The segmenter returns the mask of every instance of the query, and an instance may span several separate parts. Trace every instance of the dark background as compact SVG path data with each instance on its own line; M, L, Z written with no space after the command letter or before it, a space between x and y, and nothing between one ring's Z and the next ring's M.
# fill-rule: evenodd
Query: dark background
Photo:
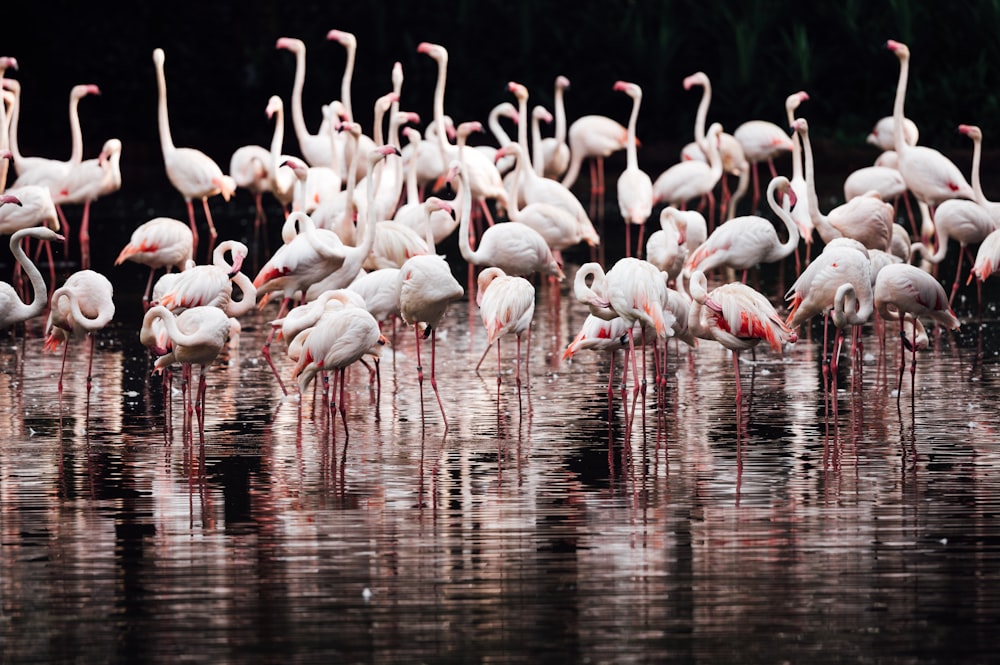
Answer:
M987 152L997 139L1000 3L951 3L867 2L817 3L810 9L784 0L748 2L666 0L641 2L436 0L423 2L141 2L137 3L57 2L19 4L17 20L8 13L0 54L17 57L23 93L19 140L22 154L68 158L70 145L67 111L69 89L78 82L99 84L103 95L80 102L86 158L96 156L104 139L115 135L123 141L123 189L118 195L140 218L148 213L186 216L179 196L166 199L169 210L153 210L149 192L168 189L158 142L153 48L163 47L174 143L203 149L226 169L233 150L246 143L269 144L272 127L264 112L268 97L276 93L289 103L294 67L294 55L274 47L279 36L299 37L308 46L304 106L310 132L318 130L321 105L338 97L346 51L324 37L332 27L355 33L359 41L352 94L356 117L370 131L373 100L391 89L390 70L397 59L404 68L402 107L430 120L436 63L415 51L419 41L433 41L448 47L450 58L446 111L458 121L482 119L497 102L514 99L505 86L512 79L528 85L532 103L551 107L554 78L565 74L573 83L566 96L568 120L596 112L627 122L631 100L611 88L618 78L639 82L645 92L639 120L640 163L653 177L678 159L677 150L690 139L700 92L682 90L681 79L700 69L711 77L714 95L708 121L721 121L730 132L745 119L760 118L784 124L784 97L802 88L812 96L799 110L809 120L819 171L846 171L870 164L877 152L863 141L876 120L891 113L899 62L883 45L889 37L909 44L913 56L906 112L920 126L922 143L944 150L968 173L971 143L955 130L960 122L981 125ZM299 152L289 118L284 152ZM988 153L983 176L988 195L994 180Z

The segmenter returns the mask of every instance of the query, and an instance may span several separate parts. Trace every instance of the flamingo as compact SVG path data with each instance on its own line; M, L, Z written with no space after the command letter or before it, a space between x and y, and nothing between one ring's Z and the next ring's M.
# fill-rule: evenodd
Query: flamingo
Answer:
M325 310L302 342L302 349L297 363L293 371L293 377L297 378L300 394L304 394L309 384L320 371L331 371L335 374L330 406L331 413L335 407L338 379L340 384L339 409L345 432L345 436L349 437L346 416L346 367L360 360L366 355L379 354L386 340L381 334L378 322L364 307L345 305L340 307Z
M516 124L519 120L517 109L509 101L504 101L495 105L489 112L487 124L499 147L504 147L513 141L500 123L500 117L507 117ZM476 149L484 152L496 165L501 174L507 174L514 168L514 160L508 157L499 161L495 158L498 147L489 145L477 145Z
M723 167L719 152L719 138L722 133L722 125L714 122L709 129L706 141L709 163L695 160L683 160L673 165L658 175L653 184L653 205L666 204L677 208L684 209L688 200L709 196L710 206L713 199L712 191L722 176ZM711 210L708 217L712 217Z
M175 267L179 270L183 270L189 260L193 259L193 234L189 226L177 219L165 217L156 217L138 226L132 233L129 241L122 249L114 262L116 266L127 260L136 263L149 266L150 271L143 297L143 304L148 303L152 288L154 272L163 267L169 273Z
M40 271L23 250L22 245L24 237L32 237L42 240L63 240L59 234L47 227L30 227L15 231L11 236L9 243L10 250L19 266L26 272L31 284L33 295L30 303L25 303L10 284L0 281L0 329L8 329L17 324L40 315L48 304L48 290ZM16 197L8 194L0 195L0 209L5 208L10 204L16 205Z
M54 202L57 205L82 202L84 206L79 233L79 239L81 251L81 266L85 269L90 267L90 243L89 224L91 204L100 197L109 195L120 190L122 183L120 162L123 145L120 139L113 138L106 140L97 158L84 160L72 168Z
M249 278L241 271L242 265L249 252L246 244L235 240L225 240L214 249L212 264L190 266L178 274L176 279L154 302L173 311L198 306L215 306L223 309L229 317L236 318L250 311L256 303L256 290ZM233 285L239 286L240 299L233 299ZM231 254L232 262L226 260L226 254Z
M617 121L602 115L591 114L579 117L570 124L568 131L568 142L570 150L570 163L560 182L568 189L572 188L578 177L582 166L585 161L589 163L590 173L590 193L589 214L592 219L599 214L603 220L605 186L604 167L604 159L627 147L628 133L626 127Z
M52 292L49 317L46 324L44 350L54 352L64 343L61 367L57 386L60 396L63 390L63 378L71 335L83 332L89 339L89 355L87 375L87 394L92 390L92 364L96 333L108 325L114 317L113 286L106 276L92 270L84 269L70 275L61 286Z
M729 133L721 132L718 147L724 173L737 177L739 181L737 193L730 194L726 177L719 177L722 184L722 199L720 203L720 219L735 215L736 204L748 185L750 172L749 165L744 154L742 145ZM683 147L680 159L708 162L709 149L706 138L706 126L707 114L711 101L712 91L709 77L703 72L699 71L685 78L682 85L686 91L696 86L702 86L703 92L696 114L694 133L695 140Z
M476 367L477 373L490 348L496 343L497 349L497 382L498 390L501 383L500 364L500 338L508 334L513 334L517 341L515 381L519 389L521 385L521 337L526 332L530 335L530 326L533 318L535 303L535 287L523 277L507 275L501 268L491 267L482 271L478 277L477 303L480 308L480 315L486 330L488 345Z
M234 323L219 307L205 306L192 307L177 314L162 306L153 306L145 312L140 333L140 342L159 356L154 363L154 373L161 373L175 363L183 365L183 392L187 395L187 387L191 380L192 366L199 365L199 382L194 403L187 401L187 413L191 414L193 409L198 415L199 426L203 431L206 388L206 368L215 362L230 338Z
M804 118L798 118L794 124L794 130L802 137L805 161L806 180L808 184L810 213L813 223L822 240L826 243L837 237L849 237L857 240L870 249L887 250L891 243L894 214L891 204L885 203L875 191L855 198L835 208L825 215L820 212L816 192L813 155L810 143L808 121Z
M806 245L806 263L811 255L814 228L809 211L809 194L808 185L805 179L801 139L797 132L792 131L792 175L790 179L791 185L797 201L791 211L791 215L799 229L800 236ZM801 103L809 100L809 95L804 91L800 91L787 96L785 105L789 129L794 126L795 114ZM796 251L796 271L801 273L801 264Z
M835 325L837 329L829 372L835 378L844 328L850 324L856 333L860 326L867 322L874 312L873 267L869 252L859 241L844 238L832 241L803 271L784 297L791 302L790 310L785 322L790 329L795 330L818 314L822 314L825 321L829 319L832 310ZM826 335L824 330L824 358L827 353ZM824 363L824 374L829 370Z
M232 178L236 189L245 189L252 195L255 207L254 227L255 233L259 233L260 228L266 224L266 216L263 206L263 195L271 191L271 162L270 151L262 146L254 144L242 145L234 151L230 159L229 172Z
M201 199L210 234L209 254L213 249L217 233L208 204L208 197L221 195L227 203L236 188L232 177L224 174L216 162L202 151L194 148L176 148L172 140L168 113L166 81L164 71L165 54L162 48L155 48L153 53L158 89L158 127L165 168L169 180L184 198L187 208L194 249L196 252L199 240L192 200L196 198Z
M357 48L357 37L352 33L332 28L326 35L327 40L336 42L345 48L346 56L344 69L341 78L340 99L336 101L342 108L344 121L355 122L353 110L351 91ZM340 179L344 180L348 175L343 169L354 163L359 170L357 174L358 179L363 177L364 161L352 163L353 152L359 151L363 155L376 146L376 142L370 137L366 135L360 135L357 145L341 140L336 140L332 148L331 165L337 168ZM393 74L399 68L398 77L402 76L401 67L396 67ZM324 127L320 127L320 134L325 136Z
M537 163L535 167L538 174L548 178L557 179L562 178L569 166L571 153L567 140L567 126L564 98L565 90L570 87L570 80L562 74L555 78L553 101L554 129L554 136L543 139Z
M783 176L778 176L770 181L766 197L771 208L785 226L788 236L787 241L781 242L772 222L766 218L750 215L734 218L718 226L701 245L690 254L685 265L685 271L691 273L696 270L706 272L722 267L743 271L743 282L749 269L761 263L772 263L782 260L793 252L799 241L798 227L792 219L788 207L794 204L794 194L789 180ZM778 204L780 198L785 204Z
M876 310L884 320L902 320L902 324L909 322L916 325L921 317L929 317L938 324L950 330L957 330L961 324L948 304L948 297L940 283L930 274L916 266L901 263L882 267L877 276L874 288L874 301ZM897 386L897 403L899 402L905 361L905 345L901 343L899 374ZM915 379L917 345L911 345L912 356L910 370L912 383Z
M904 138L904 106L908 77L910 53L907 45L889 39L885 46L896 55L900 63L900 68L893 110L894 148L898 158L898 167L909 189L917 199L922 200L931 207L932 216L937 205L950 198L975 199L974 190L956 165L939 151L925 146L908 145Z
M561 281L564 275L544 237L534 229L524 224L509 222L488 227L484 232L476 249L472 249L469 242L469 228L471 215L472 197L462 162L454 161L450 165L449 180L457 179L461 198L461 216L458 241L462 257L471 265L500 267L509 275L523 276L538 273L556 276Z
M772 178L778 175L773 161L779 155L793 150L793 142L789 135L780 127L773 122L762 120L750 120L741 124L734 130L733 135L743 148L745 156L750 165L753 185L752 209L756 211L760 196L759 163L767 161Z
M42 185L27 185L8 188L5 193L18 202L13 205L0 205L0 234L7 235L22 229L43 226L59 231L61 227L59 218L50 189ZM42 240L49 262L50 282L55 282L55 266L51 249L51 243L47 240ZM0 162L6 164L10 158L10 151L3 148L0 152ZM19 273L15 270L15 285L17 285Z
M606 319L589 313L575 338L567 346L562 355L562 361L570 360L579 351L589 349L609 353L611 360L607 390L609 407L613 399L614 363L615 352L620 349L625 348L627 354L629 323L617 316L610 319ZM636 324L632 323L633 329Z
M726 283L708 291L706 274L699 269L691 273L688 290L692 299L688 319L690 329L696 337L717 342L732 352L736 384L736 401L738 408L742 398L739 362L740 351L755 348L762 340L766 340L775 352L780 352L784 344L797 342L797 335L780 318L769 300L757 291L743 283Z
M642 351L643 361L642 377L646 377L645 356L645 332L647 328L653 331L657 339L664 339L672 333L672 321L668 320L663 305L669 301L668 289L662 272L649 262L633 257L624 257L616 262L606 274L598 262L588 262L578 268L574 281L574 294L578 301L588 305L591 314L610 320L617 316L623 318L628 328L628 353L632 360L633 386L633 399L626 430L626 439L630 432L639 393L645 391L645 378L641 382L635 355L635 343L632 325L640 323L643 337ZM587 279L593 277L592 286L587 286Z
M451 302L461 297L464 293L462 286L454 277L444 256L429 254L411 257L400 268L400 315L405 324L413 326L415 331L418 381L422 393L424 376L420 353L420 339L429 335L431 340L431 361L430 382L435 394L446 430L448 426L444 408L437 385L435 371L436 329ZM423 402L421 398L421 406L423 415Z
M325 117L318 132L314 134L310 133L306 125L302 105L302 98L306 69L306 47L302 40L289 37L281 37L276 42L276 48L292 52L295 56L295 67L291 100L291 118L301 154L310 166L323 166L332 167L334 163L332 151L329 119Z
M625 223L626 243L626 256L631 255L631 225L640 226L636 245L636 254L641 256L645 223L652 211L653 199L653 183L648 174L639 168L635 143L637 119L642 97L642 88L634 83L619 80L613 86L614 90L623 92L632 98L632 108L628 124L627 153L627 165L617 181L617 192L620 213Z

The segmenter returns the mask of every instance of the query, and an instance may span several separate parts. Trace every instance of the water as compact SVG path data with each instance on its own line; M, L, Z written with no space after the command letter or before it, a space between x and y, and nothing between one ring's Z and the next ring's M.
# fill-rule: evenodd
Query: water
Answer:
M518 392L513 379L513 341L505 338L499 398L494 354L475 372L486 338L474 304L454 302L438 334L437 377L449 423L446 431L428 383L417 385L413 330L401 328L382 360L378 390L360 365L349 373L347 424L329 418L322 396L285 399L259 353L274 306L245 318L237 343L209 372L204 432L186 418L176 380L169 409L137 334L144 274L117 279L117 321L97 338L90 398L86 392L87 344L73 341L61 397L55 389L61 355L42 352L42 320L3 343L0 409L0 648L4 662L884 662L986 662L1000 645L1000 457L995 447L998 375L995 309L987 307L983 327L967 314L961 332L937 334L918 360L915 393L907 371L897 406L898 339L890 329L884 351L874 327L866 328L861 364L842 361L836 418L828 411L821 383L821 331L818 325L782 356L763 349L742 359L745 405L737 418L731 356L717 345L670 346L668 386L641 399L631 440L626 442L621 394L615 393L609 419L607 354L580 351L570 363L559 358L587 313L567 292L540 286L525 386ZM279 366L287 383L292 364L278 350Z

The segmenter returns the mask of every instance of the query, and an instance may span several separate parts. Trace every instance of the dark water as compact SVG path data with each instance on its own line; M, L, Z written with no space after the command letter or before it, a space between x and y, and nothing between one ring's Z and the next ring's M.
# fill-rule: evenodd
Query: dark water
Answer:
M919 358L914 392L907 371L897 406L898 339L890 329L884 350L874 328L866 328L860 364L843 359L836 419L827 408L821 382L821 330L818 326L781 356L762 349L741 364L746 403L738 420L731 358L721 347L703 341L695 351L672 344L666 390L649 390L628 443L620 394L607 406L608 355L582 351L569 363L559 358L587 313L567 292L540 286L530 350L530 381L518 392L513 380L513 341L504 340L504 371L498 399L494 356L475 372L486 338L474 304L455 302L438 333L437 376L448 417L447 433L428 384L417 385L413 331L401 328L382 361L380 393L372 389L362 366L349 373L347 415L349 440L339 419L331 423L322 396L285 400L259 352L274 305L243 319L243 332L210 372L204 432L186 418L177 382L169 409L137 334L142 271L118 279L118 320L98 337L90 398L86 392L87 344L75 340L61 397L55 387L61 356L42 352L42 320L4 342L0 434L0 648L2 662L654 662L658 663L989 662L1000 645L1000 481L996 407L1000 384L995 309L988 305L982 327L968 313L958 334L937 334ZM287 378L292 364L278 352L279 366Z

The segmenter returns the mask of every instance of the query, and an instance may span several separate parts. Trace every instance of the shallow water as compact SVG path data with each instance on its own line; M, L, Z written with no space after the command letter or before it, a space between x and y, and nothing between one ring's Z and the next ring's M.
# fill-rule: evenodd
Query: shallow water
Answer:
M61 356L42 352L41 320L3 344L0 389L0 644L4 662L845 662L986 662L1000 645L1000 457L995 429L1000 375L995 311L988 306L983 326L966 316L959 334L939 333L919 356L914 393L907 372L897 405L898 338L890 328L884 351L874 327L865 328L863 358L853 369L849 352L842 360L836 418L827 406L821 383L822 332L818 324L780 356L762 348L741 362L745 404L738 419L731 357L719 345L670 346L667 387L641 399L630 442L625 440L625 408L616 387L609 418L607 354L580 351L571 362L559 358L587 314L563 287L540 286L525 383L518 392L513 375L513 341L505 338L499 398L493 354L474 372L486 339L475 305L456 301L438 332L436 374L447 415L447 431L428 383L417 385L414 331L402 327L382 359L377 390L359 365L348 374L347 426L331 417L321 394L285 399L259 352L276 305L247 317L228 354L210 369L204 431L184 415L179 379L169 391L170 405L138 337L138 294L118 293L119 317L97 340L90 398L86 393L87 344L74 340L61 397L55 389ZM292 364L278 350L276 357L287 383Z

